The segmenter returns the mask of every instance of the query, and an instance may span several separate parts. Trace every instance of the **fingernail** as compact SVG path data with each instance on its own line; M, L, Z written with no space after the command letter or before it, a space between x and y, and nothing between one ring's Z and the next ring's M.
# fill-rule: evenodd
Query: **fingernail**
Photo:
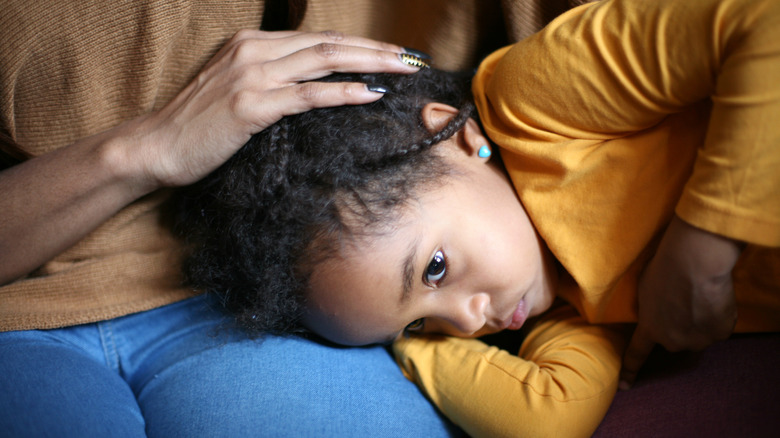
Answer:
M404 52L411 55L415 56L424 60L432 60L432 56L424 52L411 48L407 47L403 47Z
M429 66L424 60L416 56L405 53L399 54L400 60L405 64L421 68L428 68Z
M384 94L388 92L387 88L381 85L373 84L366 84L366 86L367 90L372 92Z

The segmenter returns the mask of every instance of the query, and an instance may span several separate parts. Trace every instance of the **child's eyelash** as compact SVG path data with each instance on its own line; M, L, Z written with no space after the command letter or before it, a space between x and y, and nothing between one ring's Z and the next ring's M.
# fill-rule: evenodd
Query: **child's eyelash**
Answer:
M420 331L424 328L425 322L425 318L421 318L414 321L406 326L403 331L403 336L408 338L412 332L416 332Z
M442 250L437 250L423 274L423 281L426 285L433 286L437 286L446 278L448 267L448 261L446 256Z

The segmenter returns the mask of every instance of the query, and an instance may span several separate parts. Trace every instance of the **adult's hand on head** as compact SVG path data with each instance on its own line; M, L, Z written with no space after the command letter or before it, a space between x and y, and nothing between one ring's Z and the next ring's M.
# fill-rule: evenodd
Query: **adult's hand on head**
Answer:
M336 72L377 72L412 73L419 69L403 63L398 55L404 51L401 47L362 38L347 36L334 32L309 33L293 32L270 32L245 30L237 33L213 58L187 87L160 111L138 120L128 128L139 138L138 149L128 152L130 157L137 157L148 183L154 186L179 186L195 182L223 163L254 134L266 128L284 116L303 112L320 107L369 103L380 98L381 94L367 90L366 84L305 82Z
M253 135L285 116L318 107L368 103L380 98L381 94L369 91L364 84L344 83L305 83L335 72L378 72L411 73L419 69L405 64L399 58L400 47L331 32L317 33L240 31L220 50L189 85L161 110L129 121L116 127L31 159L0 172L0 210L5 212L0 223L0 286L29 273L77 242L131 202L161 186L180 186L195 182L222 164Z
M742 250L742 245L738 242L697 228L675 217L666 231L657 251L640 278L638 286L638 324L624 356L620 387L625 390L633 383L639 370L644 363L656 343L673 352L684 350L701 350L714 342L728 338L733 330L737 317L735 297L731 277L731 272Z

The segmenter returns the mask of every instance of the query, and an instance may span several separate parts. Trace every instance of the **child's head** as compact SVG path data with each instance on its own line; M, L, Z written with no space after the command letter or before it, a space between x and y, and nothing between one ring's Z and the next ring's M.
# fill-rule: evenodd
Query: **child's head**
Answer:
M384 86L389 91L378 101L369 105L327 108L285 118L256 136L220 169L190 189L182 201L180 226L193 248L185 269L189 280L197 288L216 292L244 326L255 332L299 332L307 329L335 342L354 345L390 340L406 327L416 331L423 317L425 329L468 336L519 327L526 316L546 310L552 299L549 271L541 244L500 165L477 152L489 143L477 124L466 77L425 68L415 75L335 75L325 80L362 82Z

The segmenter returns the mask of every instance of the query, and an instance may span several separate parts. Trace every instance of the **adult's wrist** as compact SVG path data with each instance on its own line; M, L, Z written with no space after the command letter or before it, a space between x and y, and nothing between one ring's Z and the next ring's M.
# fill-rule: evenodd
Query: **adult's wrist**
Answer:
M106 175L107 183L116 185L122 193L122 197L130 202L162 187L161 177L157 174L156 167L148 165L155 161L152 152L159 147L159 142L155 141L156 135L149 125L148 118L144 117L128 122L98 136L95 146L98 159L97 168Z

